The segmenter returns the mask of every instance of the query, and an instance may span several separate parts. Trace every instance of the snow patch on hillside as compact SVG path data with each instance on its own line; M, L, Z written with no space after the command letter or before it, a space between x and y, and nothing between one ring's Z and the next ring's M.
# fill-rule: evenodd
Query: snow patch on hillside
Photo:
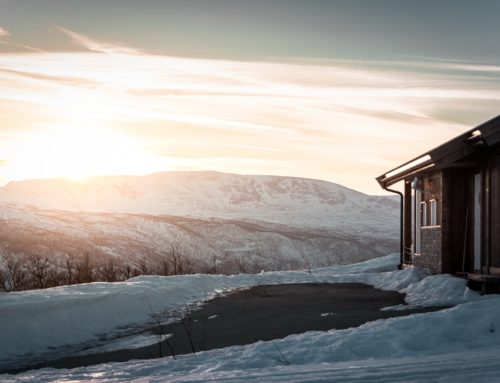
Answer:
M388 235L378 236L372 233L361 235L342 234L332 229L318 229L260 222L237 221L218 218L207 219L139 214L75 212L47 210L0 205L0 240L5 248L27 255L37 247L37 256L45 256L57 263L56 256L72 258L79 254L91 253L98 259L105 260L108 256L120 258L130 265L137 267L142 263L148 263L154 270L168 254L171 245L178 248L183 257L190 260L195 272L206 272L216 262L218 272L225 274L257 272L261 270L290 270L308 267L319 267L357 262L386 254L398 248L396 239Z

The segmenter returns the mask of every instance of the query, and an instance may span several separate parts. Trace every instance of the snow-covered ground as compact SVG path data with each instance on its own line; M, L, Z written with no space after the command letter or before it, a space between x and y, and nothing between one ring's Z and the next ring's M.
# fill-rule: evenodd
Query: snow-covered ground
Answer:
M419 269L394 270L398 256L392 255L360 264L316 269L309 272L278 272L255 275L217 276L200 275L169 277L140 277L121 283L98 283L3 295L0 300L0 360L3 368L19 366L27 361L71 351L76 353L83 344L100 347L99 334L113 334L119 327L138 325L149 320L151 311L165 308L171 310L201 301L219 292L259 284L309 282L364 282L379 288L406 292L409 306L457 305L446 310L370 322L358 328L292 335L283 339L181 356L176 361L169 358L100 365L70 370L45 369L14 375L0 376L0 380L8 382L84 381L101 382L135 381L140 382L180 381L187 382L226 381L294 382L349 381L363 382L382 381L447 381L462 382L493 381L500 376L500 298L496 296L480 296L467 288L464 281L445 275L431 276ZM276 361L285 358L289 365Z

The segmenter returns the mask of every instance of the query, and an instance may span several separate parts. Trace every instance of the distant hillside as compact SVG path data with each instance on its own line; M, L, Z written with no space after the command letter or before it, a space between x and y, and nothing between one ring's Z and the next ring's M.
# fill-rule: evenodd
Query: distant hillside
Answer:
M143 176L124 176L98 177L87 183L79 183L60 179L13 182L0 189L0 203L58 210L88 212L111 212L207 218L211 217L263 221L310 228L314 227L333 228L348 234L375 234L390 237L397 235L398 203L393 198L369 196L333 183L309 179L272 176L247 176L214 172L169 172Z
M399 204L394 198L369 196L329 182L307 179L270 176L247 176L210 172L171 172L139 177L98 177L87 183L77 183L64 180L36 180L11 183L0 189L0 249L30 260L33 267L38 267L37 258L48 258L56 271L72 267L66 260L77 260L82 268L90 255L97 271L104 275L111 266L120 265L122 276L157 272L172 273L178 262L183 261L184 271L230 273L293 269L351 263L397 251ZM132 270L124 271L123 265L129 265Z

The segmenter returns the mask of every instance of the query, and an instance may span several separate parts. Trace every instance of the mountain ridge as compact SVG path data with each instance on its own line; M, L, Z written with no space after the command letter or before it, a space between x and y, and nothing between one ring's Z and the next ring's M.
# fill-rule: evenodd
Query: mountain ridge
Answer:
M393 197L370 196L331 182L294 177L237 175L211 172L165 172L144 176L116 176L100 177L89 183L80 183L63 179L18 181L0 189L0 248L21 258L50 260L52 270L61 270L75 262L83 266L90 255L96 271L109 269L112 264L130 266L132 275L162 272L172 273L182 260L191 272L221 272L226 274L267 270L300 269L361 261L398 250L399 204Z
M12 182L0 189L0 202L24 206L33 206L55 210L185 216L202 218L213 217L232 219L254 220L311 227L329 227L348 232L359 231L359 222L353 225L349 224L353 217L362 222L363 230L384 228L394 233L395 211L399 205L392 197L372 196L326 181L294 177L258 175L242 175L210 171L196 172L163 172L142 176L103 176L94 178L88 183L80 183L63 179L31 180Z

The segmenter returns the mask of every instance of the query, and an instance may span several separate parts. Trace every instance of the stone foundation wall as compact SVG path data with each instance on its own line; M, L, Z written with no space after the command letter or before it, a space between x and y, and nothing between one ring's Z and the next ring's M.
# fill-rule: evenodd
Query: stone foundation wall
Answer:
M442 254L441 246L442 242L441 226L434 226L432 227L423 227L421 230L421 254L414 256L414 266L425 268L430 270L434 273L442 273L442 262L441 264Z

